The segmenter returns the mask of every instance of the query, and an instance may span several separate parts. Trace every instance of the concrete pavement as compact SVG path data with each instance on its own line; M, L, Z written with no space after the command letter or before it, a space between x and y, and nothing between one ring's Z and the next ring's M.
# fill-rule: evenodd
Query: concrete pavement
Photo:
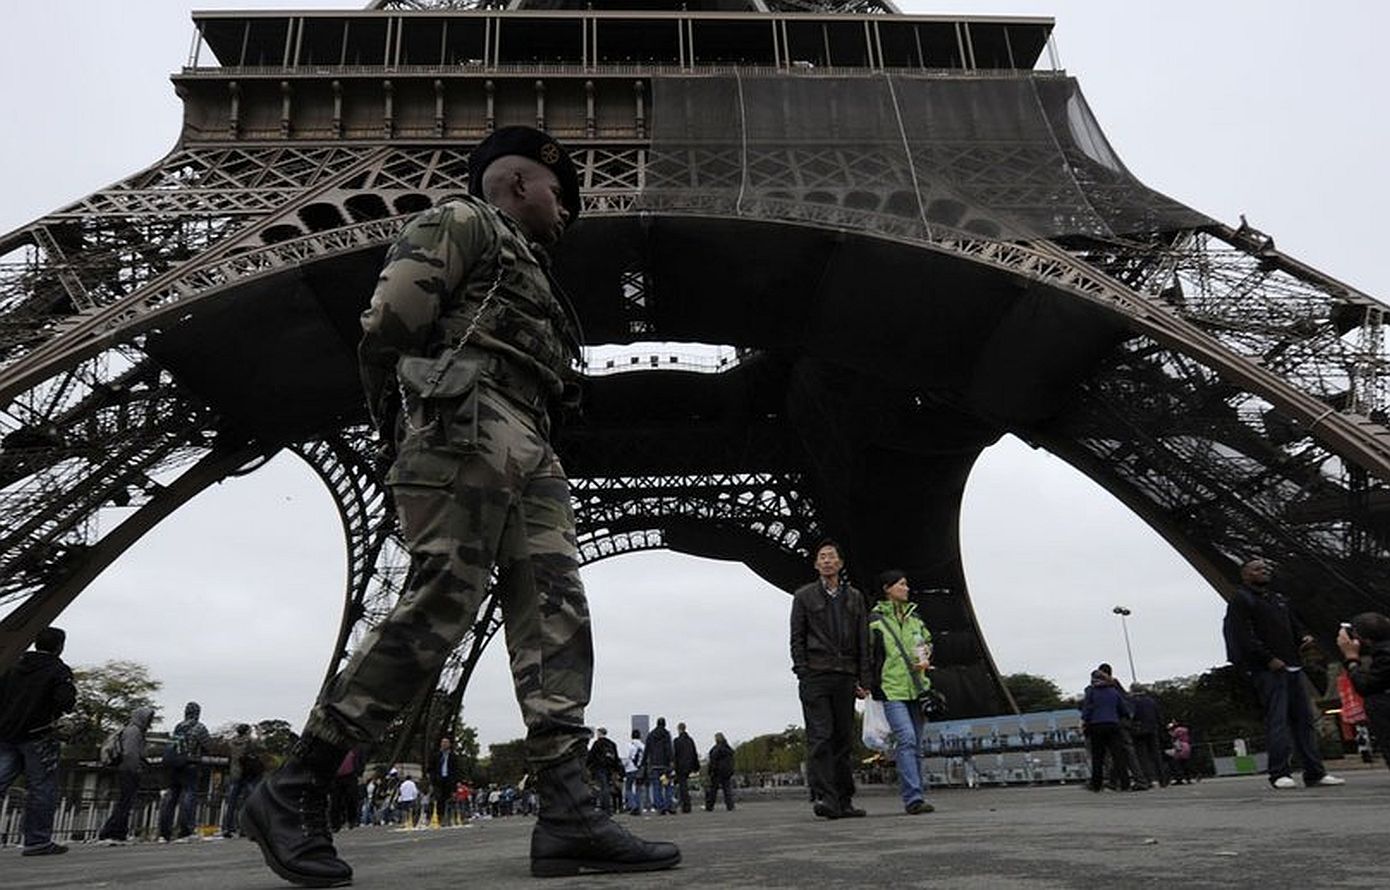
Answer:
M866 887L993 888L1224 887L1386 887L1384 859L1390 770L1349 769L1346 787L1274 791L1261 776L1219 779L1147 792L1090 794L1074 785L936 791L937 813L905 816L892 789L866 789L857 799L870 817L832 822L815 820L799 794L783 792L778 800L748 794L736 810L673 816L619 817L640 835L680 843L685 861L675 870L654 874L537 881L526 870L531 819L519 817L477 822L465 828L407 831L376 827L346 832L339 837L340 850L356 869L355 887L413 890L483 886L493 890L559 888L757 888ZM15 846L0 850L0 886L11 889L75 887L260 890L288 887L265 868L251 843L235 840L171 845L139 844L121 848L76 845L64 856L21 858Z

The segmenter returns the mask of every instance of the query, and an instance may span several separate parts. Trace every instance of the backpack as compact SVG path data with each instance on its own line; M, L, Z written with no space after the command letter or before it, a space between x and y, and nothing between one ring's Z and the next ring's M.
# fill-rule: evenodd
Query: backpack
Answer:
M163 760L164 765L177 768L188 764L192 756L192 741L189 737L188 728L185 723L180 723L174 730L164 749Z
M100 746L98 760L101 767L118 767L124 759L124 747L123 742L124 726L114 730L108 734Z

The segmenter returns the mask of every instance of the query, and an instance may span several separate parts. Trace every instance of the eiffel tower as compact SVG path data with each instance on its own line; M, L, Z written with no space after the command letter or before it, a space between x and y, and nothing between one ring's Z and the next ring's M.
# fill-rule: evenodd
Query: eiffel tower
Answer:
M713 0L709 2L394 2L345 11L195 13L199 49L173 80L186 108L178 147L150 167L0 238L0 606L0 664L8 663L109 564L197 492L288 448L323 478L347 529L349 576L330 674L400 593L407 565L372 455L353 361L357 326L386 246L408 215L466 189L466 150L494 127L523 122L550 130L577 152L586 210L555 262L581 313L588 344L699 343L726 347L590 361L588 410L560 442L573 485L583 560L657 548L738 560L784 590L804 581L813 542L832 534L866 573L891 563L906 570L937 642L935 679L959 717L1011 708L971 609L955 531L963 485L979 452L1008 431L1063 458L1122 500L1224 594L1246 554L1273 556L1305 620L1323 627L1364 608L1385 611L1390 458L1382 303L1281 252L1267 233L1224 225L1142 186L1115 157L1073 79L1050 65L1051 19L904 15L886 0ZM455 712L473 666L500 624L491 600L435 684Z

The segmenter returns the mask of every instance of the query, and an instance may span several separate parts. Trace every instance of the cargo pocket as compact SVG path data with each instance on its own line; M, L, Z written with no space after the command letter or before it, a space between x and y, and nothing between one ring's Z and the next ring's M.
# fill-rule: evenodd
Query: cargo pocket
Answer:
M431 488L447 488L452 486L457 476L460 462L467 457L464 453L450 449L418 448L403 450L387 472L385 482L391 486L413 486Z

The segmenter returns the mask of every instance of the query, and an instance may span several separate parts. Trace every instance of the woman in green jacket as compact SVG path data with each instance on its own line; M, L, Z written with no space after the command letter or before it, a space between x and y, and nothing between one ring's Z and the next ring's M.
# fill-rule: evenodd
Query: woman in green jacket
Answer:
M916 604L910 601L907 579L901 570L888 570L877 578L882 599L870 613L870 643L875 682L873 697L883 702L885 713L896 740L896 764L902 800L909 815L930 812L935 808L925 801L920 762L924 717L919 699L932 685L925 672L930 669L931 635L916 614Z

